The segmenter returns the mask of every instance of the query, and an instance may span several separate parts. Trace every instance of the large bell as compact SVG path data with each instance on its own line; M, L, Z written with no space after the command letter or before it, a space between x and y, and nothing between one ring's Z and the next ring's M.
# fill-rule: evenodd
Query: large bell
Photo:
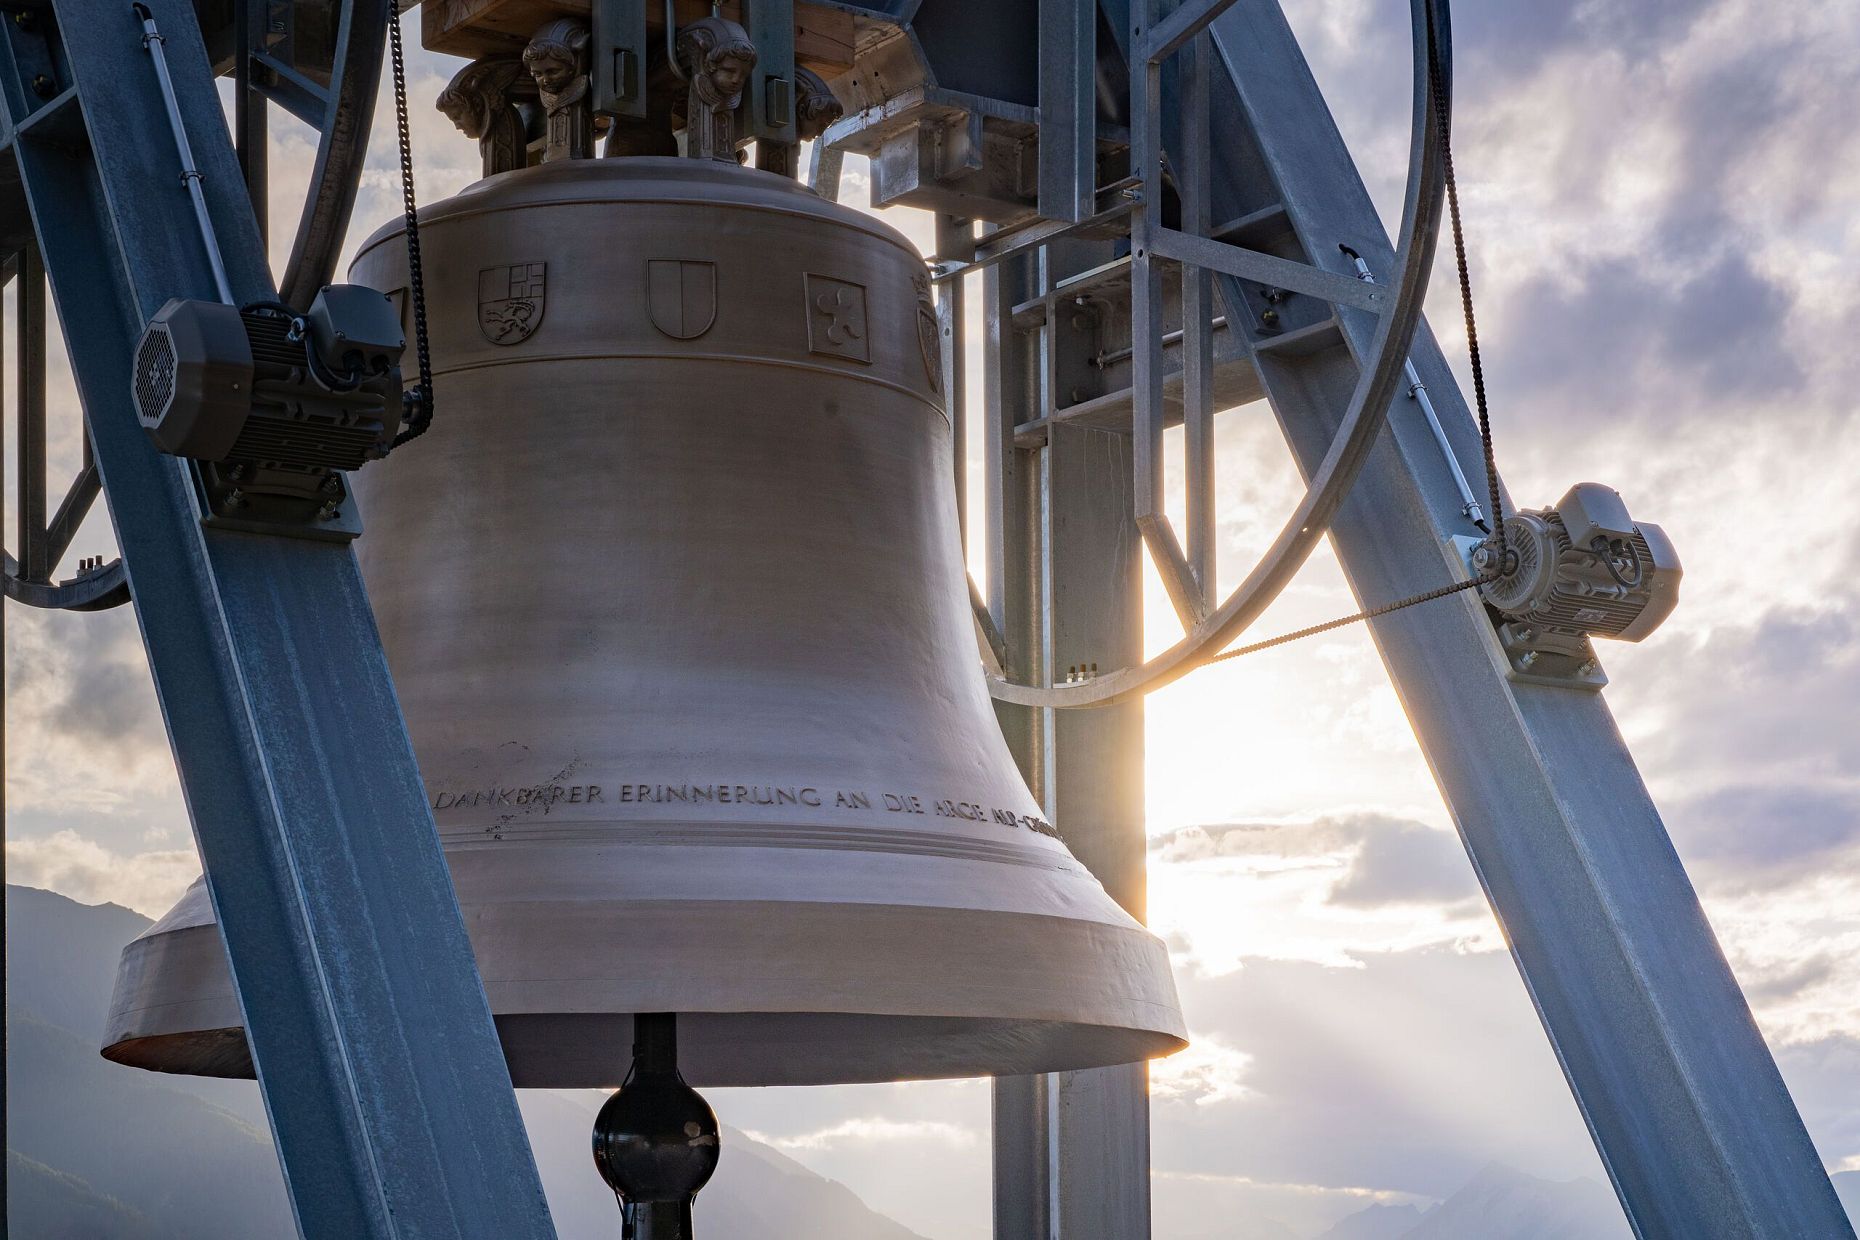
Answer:
M804 1084L1036 1072L1129 1062L1179 1049L1185 1033L1163 944L1113 902L1043 820L999 733L980 672L957 531L936 327L921 258L896 231L781 177L709 161L638 158L557 162L491 177L424 212L422 231L439 411L432 432L358 476L367 531L357 547L480 970L518 1086L613 1086L628 1067L635 1012L678 1013L683 1074L695 1085ZM205 889L199 883L122 956L104 1054L139 1067L216 1075L250 1075L238 1009ZM405 243L396 225L365 244L352 277L405 300Z

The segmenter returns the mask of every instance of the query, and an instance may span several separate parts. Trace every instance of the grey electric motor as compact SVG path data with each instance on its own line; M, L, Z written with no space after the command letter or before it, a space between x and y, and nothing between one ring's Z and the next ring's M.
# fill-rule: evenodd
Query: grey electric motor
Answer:
M1505 520L1506 550L1516 557L1508 572L1480 588L1485 601L1504 616L1501 634L1508 649L1587 662L1589 635L1637 642L1658 627L1675 608L1682 571L1673 545L1658 525L1634 522L1618 493L1602 484L1584 483L1572 487L1554 508L1520 511ZM1489 540L1476 547L1472 559L1474 569L1488 574L1500 569L1497 541Z
M137 349L132 391L139 421L161 451L202 461L244 464L243 475L256 479L262 474L290 489L289 477L352 470L387 453L401 421L402 401L398 362L405 343L398 315L384 294L357 284L325 287L303 315L271 302L239 308L216 302L174 299L152 318Z

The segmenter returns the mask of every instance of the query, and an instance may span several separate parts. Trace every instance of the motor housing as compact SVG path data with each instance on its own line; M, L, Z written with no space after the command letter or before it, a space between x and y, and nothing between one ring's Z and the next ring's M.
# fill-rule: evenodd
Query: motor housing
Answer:
M1637 642L1655 630L1675 610L1682 570L1675 548L1659 525L1633 522L1617 491L1598 483L1582 483L1572 487L1554 507L1516 512L1504 521L1506 570L1480 588L1483 599L1502 617L1500 636L1508 651L1528 669L1549 655L1572 661L1578 670L1594 670L1590 636ZM1476 546L1471 560L1475 571L1489 574L1500 569L1500 550L1495 538Z
M137 348L132 394L139 421L161 452L208 462L244 465L245 490L313 494L328 471L350 471L386 454L400 425L402 404L399 359L405 343L398 315L386 295L360 285L326 286L303 315L277 303L259 303L242 308L202 300L172 299L150 321Z

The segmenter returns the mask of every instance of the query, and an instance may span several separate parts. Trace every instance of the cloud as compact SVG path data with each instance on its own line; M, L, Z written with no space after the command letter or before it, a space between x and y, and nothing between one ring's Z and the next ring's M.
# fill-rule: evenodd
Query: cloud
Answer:
M1152 837L1150 849L1151 921L1169 943L1178 965L1216 975L1242 968L1249 959L1304 960L1341 968L1360 968L1360 954L1444 944L1459 950L1496 950L1503 942L1455 834L1387 814L1361 813L1283 822L1231 823L1183 828Z
M1638 704L1624 724L1682 855L1709 885L1726 889L1779 888L1833 866L1850 870L1860 865L1860 730L1851 726L1852 705L1860 698L1860 604L1851 594L1830 599L1835 607L1769 607L1753 620L1694 634L1681 634L1633 656L1634 675L1661 689Z
M1333 903L1365 907L1393 904L1448 904L1479 898L1480 892L1464 849L1455 836L1414 823L1400 822L1378 824L1379 829L1365 829L1357 852L1346 875L1333 887L1330 898Z
M1362 954L1350 970L1301 961L1253 960L1241 971L1216 976L1190 972L1179 977L1192 1028L1218 1030L1224 1051L1245 1056L1242 1088L1216 1096L1160 1089L1152 1105L1157 1218L1181 1219L1264 1211L1293 1226L1293 1234L1313 1235L1363 1203L1350 1194L1373 1193L1393 1201L1444 1197L1489 1161L1502 1161L1551 1178L1604 1177L1550 1048L1509 955L1430 948ZM1265 1185L1316 1186L1303 1205Z
M1787 334L1779 329L1793 310L1795 295L1780 279L1756 272L1748 255L1730 252L1702 263L1673 255L1643 265L1611 257L1580 261L1563 271L1533 276L1509 295L1506 318L1531 324L1529 331L1501 334L1492 365L1510 387L1527 393L1532 406L1557 406L1568 424L1592 433L1617 428L1624 401L1635 411L1683 395L1690 409L1731 417L1753 393L1776 398L1799 392L1807 380Z
M20 835L45 835L72 828L112 849L128 852L151 843L180 844L185 837L185 819L169 749L133 614L126 608L95 614L48 612L14 606L7 624L7 799L9 832Z
M1187 1050L1150 1064L1150 1084L1152 1098L1159 1101L1185 1101L1198 1106L1213 1105L1243 1097L1248 1091L1246 1076L1253 1057L1225 1042L1219 1035L1192 1033Z
M724 1122L758 1136L817 1173L853 1187L869 1203L933 1240L966 1240L989 1235L992 1164L990 1140L991 1092L986 1080L961 1080L793 1089L718 1089L705 1092Z
M1713 881L1745 887L1773 887L1801 877L1860 843L1860 787L1793 787L1758 780L1722 788L1676 804L1668 813L1689 860L1705 869Z
M1777 1048L1777 1063L1825 1162L1837 1168L1860 1171L1860 1038L1850 1034L1835 1034L1812 1041Z
M1468 859L1455 836L1414 821L1368 813L1281 823L1236 823L1186 827L1151 837L1150 852L1157 864L1190 864L1222 858L1268 860L1277 871L1307 866L1333 878L1327 898L1335 904L1366 908L1392 904L1454 903L1480 895Z
M7 881L56 891L84 903L115 903L157 919L163 915L200 873L199 859L192 849L159 850L130 855L112 851L68 828L43 837L6 840Z
M900 1121L880 1116L866 1116L843 1120L830 1126L799 1134L783 1135L744 1130L751 1137L785 1151L824 1150L847 1144L868 1145L874 1143L922 1143L966 1148L977 1144L980 1135L972 1129L941 1121Z

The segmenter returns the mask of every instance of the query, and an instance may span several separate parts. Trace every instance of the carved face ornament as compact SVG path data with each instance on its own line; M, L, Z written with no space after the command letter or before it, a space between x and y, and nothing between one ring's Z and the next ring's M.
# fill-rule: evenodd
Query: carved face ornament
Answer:
M536 82L539 92L546 95L560 95L571 86L576 75L576 63L572 55L549 50L533 56L526 53L525 62Z
M754 57L746 56L735 46L726 46L718 49L708 58L707 69L717 95L722 99L729 100L739 95L749 75Z
M476 140L483 137L488 127L487 108L483 103L456 89L448 88L438 97L437 106L466 137Z
M569 19L556 19L539 30L523 52L522 63L535 80L539 94L548 97L574 92L584 71L582 61L591 36L585 28Z

